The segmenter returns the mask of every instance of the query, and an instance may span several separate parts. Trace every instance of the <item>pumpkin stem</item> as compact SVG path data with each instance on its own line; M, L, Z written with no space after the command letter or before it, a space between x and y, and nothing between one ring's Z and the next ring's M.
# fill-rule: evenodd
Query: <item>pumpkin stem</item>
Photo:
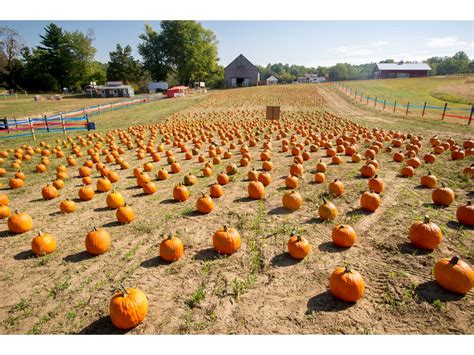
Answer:
M351 266L347 264L346 264L344 268L345 268L344 273L349 273L353 270L351 270Z
M471 204L471 201L468 201L467 204L469 206L471 206L472 202Z
M458 256L454 256L454 258L453 256L449 262L451 265L456 265L459 260L459 257Z
M429 223L430 221L430 219L428 215L425 215L424 218L424 223Z
M119 288L123 293L125 297L126 295L127 297L128 293L125 288L123 284L124 283L120 283L119 286Z
M223 226L225 232L229 231L228 230L228 226L226 225Z

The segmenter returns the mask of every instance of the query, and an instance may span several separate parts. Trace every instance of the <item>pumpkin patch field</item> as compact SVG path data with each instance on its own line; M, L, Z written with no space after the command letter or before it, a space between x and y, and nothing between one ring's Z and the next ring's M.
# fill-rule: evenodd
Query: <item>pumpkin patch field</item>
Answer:
M474 148L473 131L456 123L421 122L350 106L330 85L281 85L209 92L198 97L164 100L96 117L97 131L39 137L37 141L0 140L0 330L2 334L456 334L473 334L473 326ZM265 114L266 105L282 106L280 120L267 120Z

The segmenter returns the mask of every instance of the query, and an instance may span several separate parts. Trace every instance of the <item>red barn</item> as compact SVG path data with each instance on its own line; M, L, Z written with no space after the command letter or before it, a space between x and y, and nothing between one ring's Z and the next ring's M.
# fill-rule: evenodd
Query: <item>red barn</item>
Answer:
M404 78L423 77L427 77L428 73L431 69L429 65L425 63L405 63L401 62L399 63L378 63L373 71L373 75L374 79Z

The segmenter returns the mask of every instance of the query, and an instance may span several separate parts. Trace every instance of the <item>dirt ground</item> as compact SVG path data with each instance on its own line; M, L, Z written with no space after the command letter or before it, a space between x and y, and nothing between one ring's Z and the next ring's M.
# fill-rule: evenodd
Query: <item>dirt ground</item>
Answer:
M266 199L258 201L247 199L247 172L253 167L260 169L263 138L250 151L253 158L249 167L239 167L237 174L225 188L224 197L215 200L215 211L205 216L195 212L195 202L201 191L205 192L229 162L240 164L239 144L232 158L215 167L213 176L205 178L199 173L203 165L194 160L185 160L177 147L169 147L182 165L182 171L165 181L156 181L157 169L168 166L163 152L150 174L159 189L154 195L144 195L137 185L131 169L151 159L138 160L134 149L122 155L132 166L127 170L120 170L113 164L106 164L120 174L120 181L114 184L136 213L136 220L124 227L115 221L115 211L107 209L105 202L106 193L97 193L92 201L77 202L78 210L67 216L59 213L59 202L65 198L76 198L81 183L76 167L67 168L70 177L58 198L48 201L41 199L41 187L54 178L54 168L66 160L51 157L51 167L45 175L31 172L40 158L36 154L24 170L28 174L26 186L20 190L1 189L9 195L12 207L33 215L34 230L21 235L10 235L4 222L0 228L0 323L0 334L106 334L125 333L114 328L108 316L109 301L115 287L122 281L127 287L137 287L144 291L149 300L149 313L144 322L127 333L136 334L473 334L473 292L463 296L444 291L434 280L431 270L438 259L456 255L473 266L473 230L456 223L455 212L458 206L474 196L472 181L462 176L461 170L474 162L473 155L462 161L452 161L446 153L430 166L422 165L411 179L402 178L399 173L402 164L392 162L390 153L381 152L376 156L380 164L379 175L385 182L381 208L370 215L359 208L359 195L367 189L367 180L360 178L359 169L363 163L353 163L346 156L342 165L330 165L323 184L314 183L315 164L320 160L330 163L323 148L311 154L298 190L304 198L303 207L289 214L282 206L281 198L285 191L284 179L294 158L288 152L283 153L274 133L272 182L266 189ZM323 97L327 111L362 124L381 128L394 124L388 117L353 106L329 88L323 87L311 92L318 100L299 99L297 107L292 107L287 88L265 101L265 88L259 88L259 96L245 89L209 94L209 101L173 116L179 118L221 116L231 124L232 118L246 116L264 120L263 104L281 102L286 106L283 117L318 121L322 116L318 110ZM336 300L328 289L328 278L333 268L348 263L364 277L366 288L365 295L356 305ZM443 243L432 252L421 251L408 244L408 228L413 221L422 219L427 212L443 231ZM430 170L456 192L456 202L448 208L438 209L431 202L431 190L420 188L418 179ZM230 257L218 255L212 248L212 233L224 224L234 226L242 235L242 248ZM341 213L335 222L322 222L316 215L322 196L328 197L328 183L338 177L345 184L345 193L337 198L329 197ZM111 251L96 257L89 256L84 247L84 237L95 226L105 227L113 238ZM185 256L175 263L164 263L158 256L162 234L169 232L177 234L184 243ZM358 235L358 242L350 249L336 248L331 241L331 230L337 222L353 225ZM296 230L310 241L313 251L301 262L294 261L287 253L287 241L292 230ZM31 252L31 239L40 230L53 234L57 241L57 251L47 256L36 259ZM420 157L431 150L428 140L434 131L443 139L452 136L460 143L471 136L453 126L446 131L438 131L434 125L431 131L403 129L424 137ZM190 172L199 177L197 184L189 188L192 197L184 203L172 201L172 187ZM238 104L247 97L255 102L253 106L243 108ZM360 141L359 152L363 153L367 147ZM78 167L85 161L85 157L78 160ZM94 169L94 184L99 175ZM201 149L207 155L207 143ZM12 172L0 182L6 183ZM239 98L229 98L237 91Z

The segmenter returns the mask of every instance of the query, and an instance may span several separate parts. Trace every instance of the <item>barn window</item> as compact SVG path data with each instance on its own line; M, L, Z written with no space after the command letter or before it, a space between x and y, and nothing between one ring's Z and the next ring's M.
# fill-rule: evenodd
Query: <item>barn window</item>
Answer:
M237 70L240 71L241 71L245 70L245 66L237 66Z

